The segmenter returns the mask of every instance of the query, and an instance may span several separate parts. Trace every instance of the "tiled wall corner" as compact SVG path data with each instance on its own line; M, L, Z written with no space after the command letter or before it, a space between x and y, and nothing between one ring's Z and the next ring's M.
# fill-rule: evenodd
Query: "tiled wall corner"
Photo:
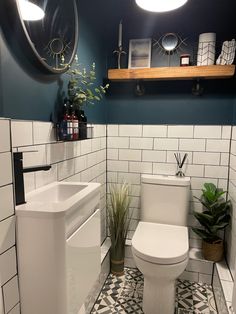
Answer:
M192 209L201 210L201 204L195 200L195 196L199 197L201 192L202 185L206 182L212 182L221 187L227 190L228 170L231 130L230 126L161 125L107 125L107 177L108 183L119 183L125 180L130 183L132 187L131 192L132 202L131 211L133 215L128 236L131 239L138 223L140 206L140 186L141 174L163 174L174 175L176 172L176 162L173 153L178 152L182 154L188 153L187 162L184 169L186 175L191 177L191 198L189 212L189 226L196 226L196 221L192 214ZM194 233L190 231L190 247L200 248L202 242Z
M235 247L236 240L236 127L234 126L232 130L232 135L231 146L230 157L229 178L229 195L231 202L232 206L231 215L231 222L229 227L227 231L227 243L228 247L227 250L228 254L227 259L231 272L234 276L235 271L236 253L236 245Z
M16 251L15 226L14 201L13 196L12 162L11 155L10 125L10 121L6 119L0 119L0 130L1 134L0 149L0 200L1 204L0 209L0 283L1 289L0 293L1 297L0 304L0 314L20 314L19 305L19 295L17 271Z
M56 142L55 134L55 130L52 123L47 122L29 121L24 121L12 120L12 134L13 150L24 151L23 159L24 167L49 164L53 167L48 171L37 172L24 174L25 189L26 193L45 185L55 181L75 181L96 182L101 183L101 198L100 202L101 210L101 243L106 238L106 125L101 125L97 124L93 125L93 138L81 141L67 142Z
M232 313L231 309L230 308L232 304L233 288L233 279L227 265L224 260L223 262L217 263L216 263L214 267L213 286L216 304L217 305L218 313L223 314L228 314Z

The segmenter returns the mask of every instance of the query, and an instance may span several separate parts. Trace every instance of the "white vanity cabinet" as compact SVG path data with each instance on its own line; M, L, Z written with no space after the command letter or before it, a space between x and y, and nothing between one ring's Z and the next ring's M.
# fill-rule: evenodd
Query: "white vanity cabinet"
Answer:
M100 271L100 211L99 207L100 195L100 184L94 183L88 183L81 189L74 188L73 196L67 190L77 183L55 183L61 187L50 185L29 194L27 203L16 208L17 221L17 230L18 264L21 305L21 314L78 314L87 296L99 275ZM49 201L45 200L45 190L51 188L51 192L47 193ZM59 197L52 197L53 191L57 188ZM67 191L63 197L63 190ZM50 196L54 201L50 203Z

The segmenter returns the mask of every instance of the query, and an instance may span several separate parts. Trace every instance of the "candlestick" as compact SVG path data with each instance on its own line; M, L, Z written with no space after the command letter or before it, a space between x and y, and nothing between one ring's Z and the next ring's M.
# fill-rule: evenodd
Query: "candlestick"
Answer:
M118 47L122 46L122 21L121 19L119 26L119 34L118 43Z

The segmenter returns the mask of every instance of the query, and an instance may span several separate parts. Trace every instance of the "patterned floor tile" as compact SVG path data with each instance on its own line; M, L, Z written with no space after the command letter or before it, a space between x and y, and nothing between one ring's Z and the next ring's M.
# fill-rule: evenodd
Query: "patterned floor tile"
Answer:
M121 277L117 277L113 275L109 275L100 295L91 313L94 314L107 314L111 313L124 314L128 313L135 314L143 314L142 307L143 285L143 275L136 269L125 268L125 275ZM211 286L203 283L190 282L186 280L177 280L176 285L176 314L217 314L214 297Z

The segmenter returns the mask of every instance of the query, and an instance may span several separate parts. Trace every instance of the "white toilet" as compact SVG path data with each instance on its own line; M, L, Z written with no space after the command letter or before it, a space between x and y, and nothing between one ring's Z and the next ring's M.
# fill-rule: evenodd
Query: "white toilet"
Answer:
M132 241L132 252L137 266L144 276L143 310L145 314L174 314L175 308L175 281L182 273L187 266L189 246L187 222L189 203L190 177L184 177L153 175L142 175L141 192L141 220L134 234Z

